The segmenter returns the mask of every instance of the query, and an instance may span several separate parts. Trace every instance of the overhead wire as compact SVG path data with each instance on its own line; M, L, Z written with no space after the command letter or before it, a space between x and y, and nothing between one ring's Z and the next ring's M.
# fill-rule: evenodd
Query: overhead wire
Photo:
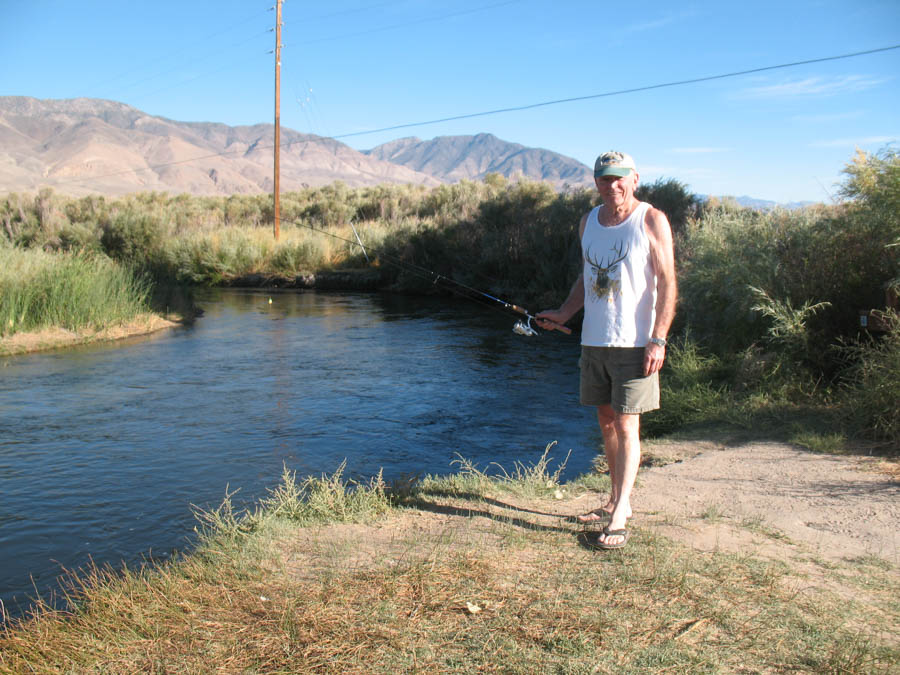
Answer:
M836 55L752 68L712 75L679 80L593 94L565 98L445 117L423 121L405 123L360 131L334 135L327 138L340 139L461 120L520 111L589 100L700 83L742 76L751 74L858 57L900 49L900 44ZM150 171L212 158L243 153L244 149L220 152L136 169L124 170L92 177L61 181L57 184L81 183L93 180ZM285 148L307 139L283 142L278 147ZM274 149L274 145L256 146L257 149Z
M383 132L460 120L505 113L523 111L548 106L622 95L717 80L780 69L850 58L893 50L900 49L900 44L844 54L754 68L714 75L674 81L606 92L547 101L440 118L427 121L402 124L333 136L336 139Z
M301 20L305 22L331 18L364 12L373 9L378 9L394 5L402 4L404 0L391 0L391 1L374 4L361 7L357 7L319 15L302 17Z

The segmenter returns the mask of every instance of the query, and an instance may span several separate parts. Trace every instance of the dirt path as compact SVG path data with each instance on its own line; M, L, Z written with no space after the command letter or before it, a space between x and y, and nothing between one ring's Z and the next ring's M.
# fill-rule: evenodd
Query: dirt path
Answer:
M641 468L633 501L636 527L650 527L697 549L749 552L781 558L813 554L832 561L849 560L875 556L895 565L900 564L900 485L894 464L867 458L815 454L783 443L754 442L732 447L706 442L690 443L678 442L653 447L652 453L686 458L662 466ZM577 511L590 509L598 504L596 497L584 496L570 504Z

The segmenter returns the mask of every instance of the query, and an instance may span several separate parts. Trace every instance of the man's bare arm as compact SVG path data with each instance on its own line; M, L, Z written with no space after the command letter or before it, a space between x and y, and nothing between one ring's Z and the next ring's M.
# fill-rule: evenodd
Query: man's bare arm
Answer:
M552 330L554 325L539 321L542 317L559 324L564 324L572 318L579 310L583 308L585 296L584 287L583 273L581 273L576 280L563 304L557 310L545 310L537 314L538 325L545 330ZM585 213L581 220L579 227L579 242L581 242L589 213Z
M553 329L552 325L539 320L544 318L559 324L564 324L572 318L584 305L584 289L583 274L580 274L571 289L565 302L557 310L545 310L540 312L535 316L538 321L538 325L545 330Z
M664 213L657 209L651 207L646 216L646 228L650 244L650 262L657 280L657 296L655 308L655 320L650 337L666 339L674 317L677 301L677 284L675 268L673 239L670 225ZM650 342L645 350L644 369L646 376L661 369L665 356L665 348Z

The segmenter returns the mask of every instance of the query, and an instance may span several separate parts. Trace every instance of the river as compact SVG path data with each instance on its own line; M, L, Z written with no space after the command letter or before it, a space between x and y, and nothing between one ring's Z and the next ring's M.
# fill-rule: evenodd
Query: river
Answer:
M578 338L555 332L527 338L511 332L515 317L469 301L387 295L308 292L274 293L218 289L200 296L204 315L190 326L128 341L0 359L0 597L9 616L21 615L37 593L49 598L63 569L76 570L90 563L117 565L167 557L190 546L196 521L191 507L215 508L231 490L239 503L253 502L278 484L284 466L300 475L333 473L346 458L346 476L363 480L383 469L386 479L452 472L458 454L487 470L493 461L506 468L536 461L550 441L559 441L550 455L561 461L572 450L563 477L587 472L599 442L592 411L577 405Z

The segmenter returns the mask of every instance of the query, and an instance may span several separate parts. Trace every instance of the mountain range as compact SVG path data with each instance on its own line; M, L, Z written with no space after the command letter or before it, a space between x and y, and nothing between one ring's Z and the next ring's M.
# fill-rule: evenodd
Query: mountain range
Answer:
M389 142L364 152L370 156L404 166L436 177L445 182L457 182L461 180L480 180L490 173L497 173L510 178L524 176L530 179L550 182L557 187L594 185L591 169L578 161L547 150L531 148L502 140L490 134L483 133L473 136L445 136L426 141L411 137Z
M265 193L273 190L274 127L270 124L235 126L209 122L182 122L148 114L120 102L97 99L40 100L32 97L0 96L0 193L35 192L46 186L67 195L103 194L111 196L150 191L212 195ZM280 190L285 192L342 181L352 188L387 183L433 186L465 180L480 180L490 173L550 183L556 188L593 186L592 170L579 161L551 151L508 142L486 133L469 136L443 136L425 141L411 137L395 140L361 152L335 140L281 127ZM774 208L777 203L739 196L737 203L757 209ZM810 203L782 205L795 208Z
M0 192L36 191L45 186L74 196L92 193L115 195L144 191L214 195L271 192L273 188L274 127L270 124L235 126L205 122L181 122L154 116L122 103L96 99L40 100L33 97L0 97ZM334 140L281 127L280 190L288 191L340 181L352 187L391 183L410 183L430 186L467 179L476 180L491 172L553 182L555 186L591 184L589 168L575 160L553 152L508 143L488 134L439 138L428 141L405 138L362 152Z

